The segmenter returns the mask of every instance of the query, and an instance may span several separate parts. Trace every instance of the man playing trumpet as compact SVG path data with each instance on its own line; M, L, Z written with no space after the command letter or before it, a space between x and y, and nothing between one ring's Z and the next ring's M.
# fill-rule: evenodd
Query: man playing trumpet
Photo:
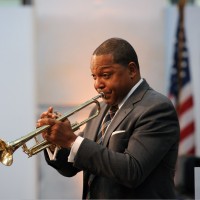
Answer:
M37 126L50 125L51 127L43 133L44 139L57 146L61 147L53 160L50 160L47 151L45 151L45 157L48 164L53 167L61 174L68 177L76 175L79 171L83 170L83 199L175 199L174 176L178 149L179 135L179 125L175 109L171 103L166 97L152 89L144 79L140 75L140 68L136 52L128 42L119 38L110 38L101 44L94 52L91 59L91 73L94 80L94 87L98 93L103 92L104 96L101 105L101 112L96 118L88 122L83 132L79 136L75 135L68 119L61 121L56 120L56 116L53 112L53 108L49 108L47 112L42 113L41 118L37 121ZM96 106L91 113L96 112Z

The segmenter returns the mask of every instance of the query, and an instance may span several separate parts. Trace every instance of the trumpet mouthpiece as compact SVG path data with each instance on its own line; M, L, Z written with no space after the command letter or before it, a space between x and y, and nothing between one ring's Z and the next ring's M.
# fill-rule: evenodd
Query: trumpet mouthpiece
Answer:
M101 96L101 98L105 98L105 94L102 92L100 92Z

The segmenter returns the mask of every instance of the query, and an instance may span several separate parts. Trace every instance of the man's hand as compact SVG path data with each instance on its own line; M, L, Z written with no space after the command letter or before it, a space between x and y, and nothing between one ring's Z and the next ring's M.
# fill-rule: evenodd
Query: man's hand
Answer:
M45 139L51 143L64 148L70 148L74 142L77 137L73 132L69 121L67 118L64 122L60 121L59 121L53 118L44 117L44 118L39 119L37 123L37 126L50 125L51 127L46 131L43 134L44 139ZM51 115L51 112L46 111L48 112L46 113L48 116ZM49 111L51 111L50 109Z
M53 111L53 107L49 107L47 111L43 112L40 116L40 120L41 119L47 118L56 119L61 116L61 114L57 112L55 112ZM44 136L49 133L47 132L50 130L44 130L46 131L42 132L42 135L45 140ZM37 122L36 125L37 128L41 126L42 125Z

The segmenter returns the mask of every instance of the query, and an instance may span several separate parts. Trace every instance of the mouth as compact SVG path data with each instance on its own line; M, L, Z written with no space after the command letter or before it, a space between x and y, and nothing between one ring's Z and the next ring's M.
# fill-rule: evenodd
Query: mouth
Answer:
M112 93L112 91L108 92L101 92L103 93L103 97L102 98L106 99L104 100L108 99L109 99L109 98Z

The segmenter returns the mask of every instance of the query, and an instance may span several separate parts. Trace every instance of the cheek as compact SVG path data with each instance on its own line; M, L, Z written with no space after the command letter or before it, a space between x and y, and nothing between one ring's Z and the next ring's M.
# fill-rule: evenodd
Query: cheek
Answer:
M127 90L131 87L129 87L129 82L126 80L118 80L112 85L112 89L116 96L120 97L120 99L122 95L123 96L127 94Z
M97 86L96 88L95 80L93 84L93 85L96 90L97 90Z
M120 78L117 78L113 79L109 82L108 82L107 86L113 89L114 90L119 90L124 84L124 80L118 79Z

